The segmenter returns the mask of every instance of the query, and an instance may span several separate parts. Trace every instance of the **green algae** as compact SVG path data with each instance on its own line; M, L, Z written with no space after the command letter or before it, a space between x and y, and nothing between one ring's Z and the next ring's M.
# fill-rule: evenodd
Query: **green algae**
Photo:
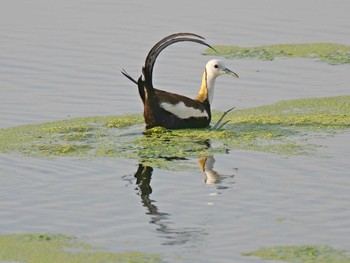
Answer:
M26 125L4 129L0 129L0 152L17 152L23 154L32 156L47 157L62 156L66 154L70 156L93 156L93 150L96 150L96 145L105 143L111 136L109 127L119 127L125 129L132 125L141 123L142 115L128 114L123 116L108 116L80 118L50 122L33 125Z
M144 121L142 116L138 114L127 114L129 115L122 116L118 116L118 118L116 118L109 120L106 122L106 126L110 128L120 128L143 123L143 121Z
M214 132L208 129L198 129L194 130L192 129L174 130L170 131L162 128L156 127L146 132L146 135L135 140L134 142L137 147L137 155L144 164L149 166L169 169L172 165L172 161L177 160L185 161L191 158L200 158L204 156L210 156L216 153L226 153L228 147L221 145L211 146L211 141L227 138L232 135L232 131L220 131ZM187 168L186 164L183 168Z
M233 148L251 150L281 154L309 154L320 146L308 143L308 140L317 132L325 133L330 135L343 132L350 129L350 96L339 96L337 97L315 98L282 101L274 104L252 108L239 110L229 114L227 118L230 120L226 128L235 131L237 140L229 140L228 144Z
M283 101L274 104L241 110L229 115L230 123L251 123L287 125L294 125L305 126L309 125L314 127L329 127L346 128L350 127L350 96L339 96L337 97L315 98L299 99L295 100Z
M279 246L267 248L268 247L263 247L255 251L246 253L242 253L242 255L247 256L254 256L259 257L263 259L276 260L288 262L313 263L350 263L350 258L349 254L345 251L336 249L329 246L304 245L302 246Z
M114 157L133 159L148 165L168 169L181 163L186 166L194 164L193 159L212 155L216 153L225 153L233 149L247 150L286 155L312 154L320 147L311 143L308 140L318 133L332 135L350 130L350 96L303 99L284 101L271 105L233 111L226 115L225 120L229 122L220 130L204 129L197 129L169 130L158 127L144 131L142 114L132 114L121 116L114 116L81 118L31 125L0 129L0 152L25 154L29 156L53 158L66 156L79 158ZM217 122L222 113L213 111L213 123ZM178 159L182 162L172 162Z
M77 132L86 132L90 130L91 128L87 126L83 125L73 125L71 126L55 126L51 127L43 128L43 131L48 132L62 133Z
M70 144L71 145L54 144L50 143L52 144L45 144L39 145L35 148L34 149L44 152L49 155L60 156L74 156L78 154L83 154L88 150L90 149L90 146L86 144L78 144L74 145Z
M58 234L12 234L10 235L4 235L0 236L0 261L15 262L38 263L59 263L63 262L68 263L81 263L108 262L120 262L141 263L139 262L150 263L161 262L159 255L136 252L117 253L105 252L100 248L93 247L88 244L79 241L74 237Z
M279 57L284 58L317 58L321 61L326 62L333 65L338 64L350 64L350 46L331 43L309 43L307 44L282 44L263 46L250 47L230 46L223 46L217 45L212 47L222 56L229 58L257 58L263 60L272 60ZM214 50L207 48L204 53L206 55L217 55Z

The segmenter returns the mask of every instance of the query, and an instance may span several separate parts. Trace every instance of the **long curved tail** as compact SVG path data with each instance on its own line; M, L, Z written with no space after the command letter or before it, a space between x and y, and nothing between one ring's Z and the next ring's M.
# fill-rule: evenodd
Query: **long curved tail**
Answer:
M154 45L152 49L149 52L146 58L145 63L145 64L142 70L143 76L147 86L153 87L152 79L153 73L153 68L156 60L161 51L165 49L167 47L173 44L178 42L182 42L186 41L198 43L206 46L214 50L215 49L208 44L203 41L205 39L201 36L193 33L177 33L168 36L164 38Z
M215 49L208 44L203 41L205 39L201 36L193 33L175 33L164 38L155 44L149 52L145 60L145 63L142 69L142 74L137 81L133 78L123 69L121 72L122 74L134 83L138 85L139 93L144 105L146 97L145 95L146 91L148 96L154 103L156 99L153 86L153 70L155 62L158 56L162 50L171 45L178 42L182 42L186 41L198 43L207 46L215 51Z

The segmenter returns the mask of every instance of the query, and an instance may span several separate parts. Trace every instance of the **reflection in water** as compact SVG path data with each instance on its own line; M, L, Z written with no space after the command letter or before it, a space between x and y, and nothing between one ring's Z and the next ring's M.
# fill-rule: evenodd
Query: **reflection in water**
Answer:
M150 196L153 191L151 185L151 180L153 172L153 168L139 163L136 173L134 175L137 184L136 190L141 199L143 206L147 208L146 214L150 215L151 219L149 223L157 225L157 230L166 240L162 245L180 245L185 244L190 241L195 241L196 243L207 234L204 228L195 227L197 228L175 228L169 226L174 226L174 223L169 220L171 215L160 211L157 205L155 205L156 201L151 199ZM199 161L200 167L200 171L205 173L206 177L205 182L207 184L218 184L217 189L226 189L230 187L220 184L224 178L233 178L235 175L224 175L219 173L213 169L215 161L214 157L210 156L208 157L202 157ZM134 179L129 179L131 184Z
M152 192L150 184L153 171L153 167L145 166L143 164L139 164L138 169L134 176L136 179L137 190L138 194L141 198L142 204L146 207L148 211L146 214L150 215L151 219L150 223L157 225L157 231L159 231L163 237L165 237L167 241L163 242L164 245L178 245L184 244L191 240L195 240L197 243L201 236L206 234L203 229L195 228L172 228L168 225L173 225L173 223L169 221L170 214L166 213L160 212L158 208L154 203L157 202L149 198Z
M222 179L231 177L232 179L234 176L234 174L230 175L224 175L219 173L215 170L214 169L215 158L213 156L210 156L206 157L202 157L199 161L200 170L205 173L206 177L203 181L207 184L216 184L221 183Z

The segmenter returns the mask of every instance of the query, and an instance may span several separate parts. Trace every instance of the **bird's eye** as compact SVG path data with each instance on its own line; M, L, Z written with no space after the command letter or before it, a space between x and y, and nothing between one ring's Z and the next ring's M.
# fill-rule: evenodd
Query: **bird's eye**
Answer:
M215 68L219 68L218 67L217 63L216 65L214 65Z

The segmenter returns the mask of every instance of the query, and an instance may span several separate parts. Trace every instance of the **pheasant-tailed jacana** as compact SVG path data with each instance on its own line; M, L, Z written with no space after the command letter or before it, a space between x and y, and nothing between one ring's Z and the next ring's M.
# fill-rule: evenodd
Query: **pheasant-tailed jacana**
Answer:
M198 43L213 48L203 41L204 37L191 33L178 33L167 36L154 45L146 57L145 64L142 69L142 74L137 81L130 76L125 70L121 71L124 75L138 86L140 96L144 105L144 117L146 125L146 129L152 128L156 126L161 126L169 129L192 128L201 128L209 126L211 119L211 105L213 98L215 81L217 77L223 74L228 74L238 78L237 74L227 68L222 61L215 59L211 60L206 64L202 78L202 83L197 97L193 99L187 97L162 90L153 88L152 76L154 64L161 51L170 45L177 42L188 41Z

